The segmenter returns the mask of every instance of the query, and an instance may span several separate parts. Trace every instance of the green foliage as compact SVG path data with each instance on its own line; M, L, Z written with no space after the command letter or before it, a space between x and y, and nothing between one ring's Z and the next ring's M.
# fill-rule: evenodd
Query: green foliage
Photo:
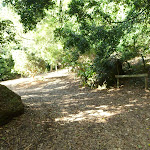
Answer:
M86 85L92 88L96 87L97 85L97 79L96 77L97 75L93 68L94 67L90 64L92 63L78 63L76 69L77 74L81 79L83 85Z
M4 46L9 43L13 41L15 41L15 30L14 29L13 22L12 22L9 20L1 20L0 23L0 47Z
M24 73L24 76L27 72L28 75L33 76L38 75L36 74L42 73L46 71L46 66L45 62L41 59L36 57L34 54L29 54L31 55L27 55L27 59L28 61L25 65L26 73Z
M112 59L111 55L115 52L119 53L121 61L125 61L147 51L149 48L149 38L145 37L148 35L149 30L148 26L149 26L148 18L149 18L148 11L149 5L148 1L143 2L139 0L135 2L131 0L132 1L108 1L104 0L100 1L80 0L72 0L69 5L69 9L68 13L74 22L78 23L76 30L71 26L65 25L61 31L61 35L65 40L65 45L71 52L74 46L75 51L78 51L78 55L88 51L93 51L96 57L92 68L86 65L81 65L77 63L80 67L79 68L79 75L86 81L91 78L92 73L97 75L93 77L96 82L101 85L106 81L108 85L110 85L115 82L115 74L117 74L116 61L115 59ZM80 44L80 40L82 46L77 46ZM83 37L79 39L75 37ZM85 44L88 47L84 47Z
M46 1L48 0L33 0L35 1L31 0L4 0L3 3L3 5L7 4L11 4L15 9L15 10L21 17L21 21L23 24L27 32L28 29L31 30L35 28L37 23L42 19L43 19L46 14L45 11L45 9L53 8L54 4L55 4L54 1L50 0Z
M98 77L97 75L98 84L102 86L105 81L105 84L107 84L107 86L114 85L112 84L116 83L115 75L120 74L124 74L124 72L122 68L122 62L118 59L116 55L111 55L109 58L105 59L101 59L98 57L97 56L94 63L95 69L96 73L97 71Z
M76 50L82 54L89 50L90 44L87 38L88 37L86 37L80 33L76 31L74 31L73 26L73 24L69 22L68 21L60 31L60 29L56 29L55 32L55 36L59 37L60 35L62 39L63 37L64 48L66 49L70 49L72 52L71 48L72 50L72 48Z
M11 78L12 78L13 74L14 75L11 71L12 70L14 66L14 61L13 63L12 57L6 58L1 56L0 59L0 80L7 80Z
M13 22L9 20L1 20L0 23L0 80L6 80L11 78L16 74L12 73L13 66L14 68L14 63L9 50L7 50L9 44L13 42L17 42L15 38L15 32Z
M42 21L37 24L37 29L35 33L34 31L34 42L31 46L32 50L31 51L35 50L34 51L38 57L39 57L45 61L48 65L56 65L62 61L62 43L59 41L55 39L54 35L54 31L57 26L59 26L58 20L59 19L54 16L53 16L47 12L47 17L42 20Z
M61 62L62 47L61 42L57 41L54 40L54 36L53 32L55 28L59 25L58 21L59 17L58 19L57 9L55 9L48 11L44 10L46 9L48 10L54 6L54 2L50 1L14 1L8 1L6 0L5 2L10 4L11 2L11 6L13 6L14 10L20 15L21 19L20 21L24 24L26 30L35 28L37 24L37 30L31 31L33 32L23 33L22 28L19 29L14 27L12 21L1 21L0 27L0 33L1 47L0 53L6 55L13 53L13 58L15 63L14 68L13 70L8 70L11 71L16 72L24 76L33 76L46 70L46 66L53 65L55 65ZM19 41L18 43L12 43L13 39L14 40L14 42L16 37ZM12 8L13 7L8 7L7 8L10 13ZM16 53L20 50L20 55ZM14 18L10 18L12 19L14 23ZM18 22L16 23L15 21L15 26L16 26ZM31 54L36 54L36 56ZM16 17L15 14L14 17ZM43 20L41 19L44 18ZM16 51L11 51L14 50Z
M79 58L79 53L76 49L75 51L72 47L72 49L65 49L63 55L62 54L63 58L62 56L62 62L64 65L65 66L72 66L74 68L76 66L78 58Z
M43 72L46 71L46 63L41 59L37 57L33 54L30 54L23 51L15 50L13 53L13 58L15 63L14 70L15 71L20 74L24 76L33 76L33 77L38 74Z

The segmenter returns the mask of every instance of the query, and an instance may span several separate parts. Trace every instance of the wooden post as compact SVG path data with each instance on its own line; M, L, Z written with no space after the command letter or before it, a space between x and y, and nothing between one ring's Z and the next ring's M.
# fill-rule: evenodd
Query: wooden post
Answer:
M50 66L51 67L50 70L52 73L53 67L52 63Z
M56 63L55 68L56 72L58 70L57 65Z
M145 77L145 90L149 89L148 88L148 77Z
M119 78L117 78L117 88L119 88Z

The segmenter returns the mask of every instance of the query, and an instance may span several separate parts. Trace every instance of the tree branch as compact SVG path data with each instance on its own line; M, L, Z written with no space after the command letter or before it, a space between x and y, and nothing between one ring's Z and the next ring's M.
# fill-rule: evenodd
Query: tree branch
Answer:
M121 22L117 21L119 22L110 22L113 23L124 23L129 21L133 21L135 19L144 12L147 8L147 7L133 17L130 18L124 21L119 21Z

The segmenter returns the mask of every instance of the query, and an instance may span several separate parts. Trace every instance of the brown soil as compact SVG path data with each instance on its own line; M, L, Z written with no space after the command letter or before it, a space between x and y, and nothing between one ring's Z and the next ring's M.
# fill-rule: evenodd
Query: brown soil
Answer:
M119 89L113 88L103 90L97 89L93 90L81 87L79 80L75 77L73 73L65 73L62 77L58 71L59 76L43 76L43 77L14 84L3 82L6 85L21 96L24 103L26 105L25 112L22 116L16 118L8 124L0 128L0 150L139 150L137 149L146 150L150 149L150 92L144 90L144 85L140 84L135 85L135 82L131 81Z

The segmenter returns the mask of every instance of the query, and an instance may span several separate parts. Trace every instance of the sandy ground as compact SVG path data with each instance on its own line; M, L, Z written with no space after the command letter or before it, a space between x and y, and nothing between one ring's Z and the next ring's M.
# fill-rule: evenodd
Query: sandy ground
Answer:
M144 85L132 81L123 86L119 89L113 88L101 90L102 89L96 89L92 90L88 88L81 87L79 80L74 74L65 69L57 72L50 73L43 75L37 76L33 79L31 78L11 80L0 83L5 85L20 95L25 106L25 113L19 117L15 118L7 125L0 127L0 150L140 150L150 150L150 92L144 90Z

